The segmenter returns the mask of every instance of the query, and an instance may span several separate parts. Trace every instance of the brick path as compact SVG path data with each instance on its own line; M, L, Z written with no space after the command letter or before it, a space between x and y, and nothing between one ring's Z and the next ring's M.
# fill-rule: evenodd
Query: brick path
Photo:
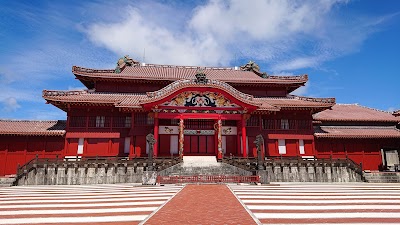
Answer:
M187 185L182 190L147 221L144 225L173 224L243 224L247 225L256 224L252 217L248 213L226 185L219 185Z

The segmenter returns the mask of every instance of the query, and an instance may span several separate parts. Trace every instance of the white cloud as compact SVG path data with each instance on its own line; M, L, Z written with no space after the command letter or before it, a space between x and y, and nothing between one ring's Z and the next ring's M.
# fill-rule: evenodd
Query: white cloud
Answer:
M308 93L309 89L311 85L311 84L312 83L308 82L303 86L302 86L294 91L290 93L293 95L304 96L306 96Z
M175 9L157 2L157 8L160 17L155 16L157 13L151 4L138 2L134 5L129 5L119 9L125 17L119 22L95 22L86 26L85 33L91 41L119 55L129 54L141 62L145 51L145 62L150 63L187 65L228 65L238 58L242 60L257 60L265 63L275 72L304 68L317 67L327 61L359 50L364 40L372 33L376 31L374 28L392 17L371 18L354 16L349 18L343 19L337 14L341 7L349 2L348 0L284 0L280 1L256 0L247 3L237 0L229 0L223 1L211 0L202 5L195 7L187 17L181 16L180 8Z
M6 99L5 99L2 101L3 105L3 110L7 112L15 111L21 107L18 103L16 99L17 98L10 97Z

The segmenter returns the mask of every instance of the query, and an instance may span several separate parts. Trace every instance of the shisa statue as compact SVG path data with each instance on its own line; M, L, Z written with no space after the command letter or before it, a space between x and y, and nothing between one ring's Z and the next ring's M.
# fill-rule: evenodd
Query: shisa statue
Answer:
M268 76L269 75L265 72L260 72L260 68L259 65L252 61L249 61L248 63L240 67L241 70L244 71L252 71L254 72L263 78L267 78Z
M124 55L126 56L120 58L117 63L116 70L115 68L115 73L120 73L122 68L126 66L130 66L137 65L141 62L137 61L136 61L131 58L127 55Z

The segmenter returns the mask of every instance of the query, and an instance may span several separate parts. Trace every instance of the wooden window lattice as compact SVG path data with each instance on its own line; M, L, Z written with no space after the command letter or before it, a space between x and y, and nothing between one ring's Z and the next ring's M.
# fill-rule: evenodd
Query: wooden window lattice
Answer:
M71 116L73 117L69 117L69 126L72 127L86 127L86 116Z

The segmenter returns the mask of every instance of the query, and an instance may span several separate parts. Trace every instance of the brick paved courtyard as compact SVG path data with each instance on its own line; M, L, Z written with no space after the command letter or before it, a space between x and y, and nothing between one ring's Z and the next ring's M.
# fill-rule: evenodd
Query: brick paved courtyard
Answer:
M352 224L356 225L367 224L400 224L400 185L394 184L363 184L286 184L262 186L248 185L193 185L181 186L177 185L159 186L134 186L130 184L85 186L40 186L12 187L0 189L0 224L147 224L276 224Z

